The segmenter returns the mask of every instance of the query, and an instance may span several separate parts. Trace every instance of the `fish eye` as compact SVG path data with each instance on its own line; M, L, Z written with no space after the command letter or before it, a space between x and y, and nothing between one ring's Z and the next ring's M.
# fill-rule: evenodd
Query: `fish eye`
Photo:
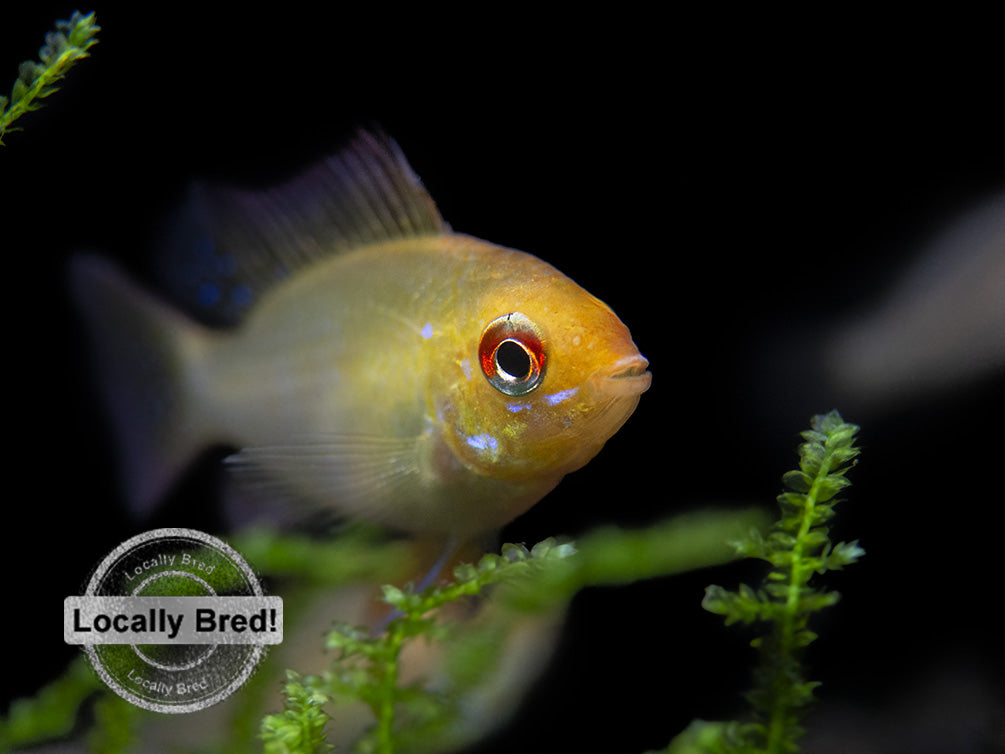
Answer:
M526 316L516 311L496 318L483 331L479 346L479 358L482 370L491 385L502 393L512 396L521 396L533 391L543 380L546 358L544 340L539 328Z

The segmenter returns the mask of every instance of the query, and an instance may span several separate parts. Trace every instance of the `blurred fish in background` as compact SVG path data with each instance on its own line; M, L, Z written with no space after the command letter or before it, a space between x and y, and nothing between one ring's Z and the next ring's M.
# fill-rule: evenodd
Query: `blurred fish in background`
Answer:
M865 411L882 410L921 400L941 391L962 389L981 380L1005 377L1005 192L999 193L955 220L925 247L901 274L883 299L834 329L822 348L824 371L834 387L841 405L860 407Z
M1005 192L997 192L946 218L893 263L889 255L877 253L869 284L855 291L854 305L844 298L830 304L839 314L816 310L756 339L752 357L757 363L752 380L760 387L763 420L780 428L794 424L809 405L841 406L843 414L863 424L927 406L1005 378Z

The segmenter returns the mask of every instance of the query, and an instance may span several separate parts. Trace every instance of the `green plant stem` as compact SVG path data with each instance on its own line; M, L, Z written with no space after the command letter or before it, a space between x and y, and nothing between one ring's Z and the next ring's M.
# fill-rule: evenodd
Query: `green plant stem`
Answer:
M759 590L743 584L734 592L713 584L707 588L703 607L726 618L727 625L735 622L768 624L767 633L751 642L760 655L753 689L746 695L754 710L752 722L704 723L692 727L678 744L685 747L702 737L702 750L740 754L782 754L797 751L802 729L799 722L811 703L817 683L806 680L800 652L818 637L807 627L814 612L837 603L839 593L810 585L813 577L854 563L865 553L857 541L830 543L827 522L833 517L838 493L849 485L846 475L860 452L853 442L859 427L845 422L837 411L812 418L812 430L801 433L805 442L799 446L799 468L782 475L787 491L778 496L782 516L766 538L754 534L733 543L738 553L766 561L772 566Z
M792 554L791 573L784 610L777 624L779 635L777 650L781 658L777 665L779 670L793 666L796 661L794 652L797 623L802 615L800 600L812 574L809 570L806 549L807 538L813 523L817 497L822 483L829 475L832 459L825 457L806 496L806 502ZM769 714L766 739L766 753L781 752L789 731L789 699L785 694L775 693ZM786 682L776 674L771 687L777 690L779 684Z
M378 720L377 738L378 754L392 754L394 748L393 741L394 708L398 678L399 658L403 643L404 636L399 623L394 629L389 637L388 652L384 659L379 707L376 711Z

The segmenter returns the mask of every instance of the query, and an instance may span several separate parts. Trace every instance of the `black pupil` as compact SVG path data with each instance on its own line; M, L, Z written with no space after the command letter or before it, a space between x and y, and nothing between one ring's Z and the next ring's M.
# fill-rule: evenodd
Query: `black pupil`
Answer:
M499 344L496 354L496 362L500 370L516 380L525 380L530 374L532 367L530 356L522 346L515 341L507 340Z

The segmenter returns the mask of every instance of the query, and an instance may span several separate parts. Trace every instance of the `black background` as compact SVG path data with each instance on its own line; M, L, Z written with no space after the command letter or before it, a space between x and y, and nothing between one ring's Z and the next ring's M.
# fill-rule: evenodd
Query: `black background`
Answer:
M75 320L65 293L65 263L73 249L90 248L116 258L140 278L154 224L194 176L265 185L334 150L356 125L378 123L397 139L454 229L540 255L609 303L630 328L655 377L636 414L599 457L510 527L504 539L529 542L602 524L640 525L703 504L771 503L810 415L836 407L861 426L864 455L834 534L862 540L868 557L832 582L846 598L817 625L822 637L810 655L825 721L852 704L877 751L982 751L1004 746L975 734L952 746L944 742L969 725L956 697L971 692L989 706L1002 687L1000 638L1003 375L880 410L862 407L816 380L802 348L825 336L830 325L878 299L943 222L1005 185L1000 53L979 38L988 19L902 18L685 11L559 14L497 10L441 15L428 11L302 9L291 3L263 10L135 5L97 5L101 41L44 109L23 119L0 150L0 246L6 266L7 478L2 559L13 598L3 620L6 649L27 662L21 672L4 672L3 700L33 693L74 655L44 623L111 547L152 524L218 529L209 467L196 469L151 524L129 520L114 484L114 455L86 384ZM483 751L640 751L661 746L694 717L723 718L736 712L750 659L745 636L699 608L704 585L758 578L743 564L617 590L591 590L577 598L555 663L511 725ZM47 29L72 6L5 9L0 20L0 86L10 86L20 60L34 57ZM777 345L804 362L805 369L780 366Z

